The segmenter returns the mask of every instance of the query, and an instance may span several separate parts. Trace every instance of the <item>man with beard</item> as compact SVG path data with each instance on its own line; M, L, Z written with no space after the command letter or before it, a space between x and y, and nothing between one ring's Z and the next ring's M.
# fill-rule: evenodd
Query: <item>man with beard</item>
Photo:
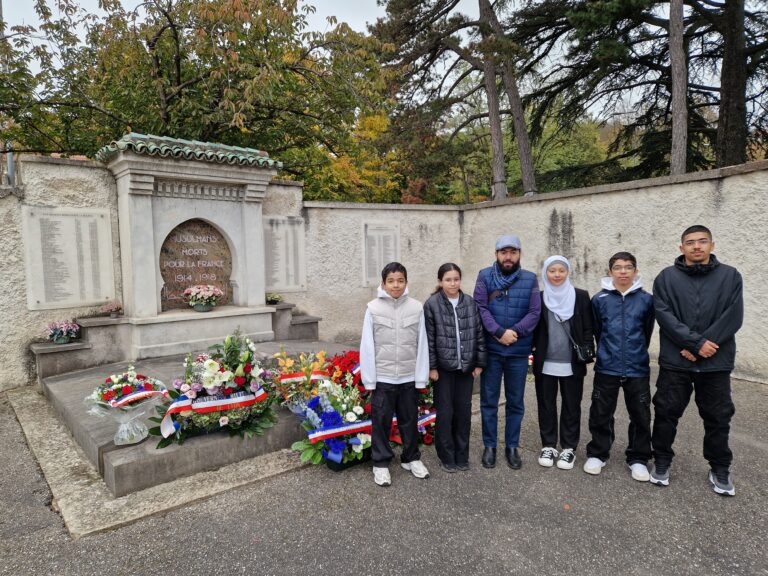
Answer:
M534 273L520 268L521 244L518 236L507 235L499 237L495 245L496 261L493 265L480 271L475 286L474 297L479 309L485 332L486 347L488 353L487 364L481 378L481 410L484 450L481 464L486 468L494 468L496 461L498 408L501 384L503 376L506 402L505 455L509 466L513 469L520 469L522 462L518 449L521 425L524 412L524 392L528 366L528 358L532 349L533 332L539 320L541 305L538 282Z
M734 367L736 350L735 336L743 321L742 277L736 269L720 262L713 253L714 243L710 229L696 224L686 229L681 236L680 255L673 265L663 270L654 281L653 294L656 317L660 327L659 375L653 400L655 415L652 436L652 443L655 466L650 478L651 483L661 486L669 485L669 472L674 453L672 446L676 435L678 422L687 407L692 393L704 425L703 454L710 464L709 481L716 493L726 496L736 495L729 471L733 454L729 447L730 422L735 410L731 395L730 374Z

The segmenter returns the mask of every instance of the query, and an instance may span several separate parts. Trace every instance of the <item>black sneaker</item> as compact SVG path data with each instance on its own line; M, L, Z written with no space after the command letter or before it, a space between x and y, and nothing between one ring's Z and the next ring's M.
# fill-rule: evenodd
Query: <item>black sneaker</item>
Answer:
M735 489L728 470L710 470L708 478L713 488L716 493L725 496L735 496Z
M441 461L439 463L439 468L445 472L450 473L454 473L459 471L459 468L454 464L446 464Z
M470 465L467 461L467 463L457 463L456 466L459 471L466 471L470 470Z
M650 474L650 482L655 485L662 486L669 486L669 464L665 464L656 462Z

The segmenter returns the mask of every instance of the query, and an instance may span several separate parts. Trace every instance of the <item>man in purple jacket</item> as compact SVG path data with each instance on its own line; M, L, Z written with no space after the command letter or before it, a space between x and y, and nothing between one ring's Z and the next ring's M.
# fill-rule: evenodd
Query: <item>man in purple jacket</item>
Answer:
M533 332L539 320L541 306L538 282L534 273L520 268L521 244L518 236L507 235L499 237L495 245L496 261L493 265L480 271L475 285L474 298L479 308L485 332L486 345L488 354L487 365L481 377L481 412L484 449L481 464L487 468L494 468L496 461L498 406L503 376L506 402L505 455L509 466L513 469L520 469L522 462L518 449L521 425L524 412L524 392L528 366L528 358L532 350Z

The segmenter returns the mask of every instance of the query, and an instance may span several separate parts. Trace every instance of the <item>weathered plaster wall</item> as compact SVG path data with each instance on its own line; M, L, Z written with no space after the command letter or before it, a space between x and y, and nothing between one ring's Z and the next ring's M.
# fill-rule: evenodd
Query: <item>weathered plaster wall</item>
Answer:
M764 222L768 181L768 161L716 171L577 190L458 208L411 206L366 206L305 202L309 291L289 296L306 311L324 317L320 327L322 339L353 340L360 334L365 302L374 295L374 288L362 287L361 220L377 217L401 223L401 262L408 268L411 294L423 301L434 287L437 268L442 262L453 261L463 266L464 290L471 293L478 270L493 262L495 237L506 232L521 236L524 267L539 273L545 257L558 252L572 258L575 285L597 292L611 254L624 249L636 254L644 285L650 292L654 277L679 254L680 233L688 226L699 222L713 229L718 259L739 268L744 278L745 323L738 335L737 374L752 379L768 382L768 335L762 319L768 317L768 301L761 295L768 278L761 247L768 238Z
M20 163L19 175L23 186L24 199L9 196L0 200L0 237L2 241L2 263L3 273L0 278L0 331L3 340L0 349L0 391L32 383L34 379L34 359L29 349L29 343L41 338L46 324L51 321L67 319L94 313L96 309L92 307L34 311L27 310L26 285L21 213L21 205L70 207L109 208L111 213L116 297L121 298L120 256L118 241L116 186L113 177L102 165L95 162L23 156Z
M299 216L304 218L308 290L285 295L302 311L324 317L320 329L323 340L352 341L358 339L366 302L375 296L376 288L363 283L362 224L367 221L400 223L401 262L408 268L411 295L424 301L433 290L438 265L453 260L464 268L464 290L471 293L478 270L492 263L494 238L503 233L517 233L523 241L523 266L538 273L543 260L552 253L563 253L573 260L575 285L597 292L609 258L616 250L629 250L637 256L644 284L650 291L654 276L677 256L680 231L694 223L704 223L714 231L717 255L722 261L737 266L744 276L746 313L745 324L738 336L737 375L768 382L768 333L764 326L768 311L768 300L760 296L768 278L761 247L768 238L763 222L768 185L768 161L716 171L556 193L502 202L460 207L344 204L301 201L301 184L277 180L270 182L263 204L263 216ZM41 335L45 322L94 313L93 307L30 312L26 308L26 287L21 229L21 200L11 196L0 199L0 235L4 244L0 307L2 337L0 390L33 382L33 364L27 345ZM78 207L109 207L112 215L116 292L119 298L122 292L115 181L100 163L30 157L22 159L21 173L25 195L23 204Z

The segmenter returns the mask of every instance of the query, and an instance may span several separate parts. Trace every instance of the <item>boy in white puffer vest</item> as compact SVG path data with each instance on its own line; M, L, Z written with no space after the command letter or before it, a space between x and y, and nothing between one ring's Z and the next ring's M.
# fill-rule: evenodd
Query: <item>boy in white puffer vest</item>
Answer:
M418 389L426 388L429 371L429 356L427 336L421 302L409 297L407 293L407 272L404 266L396 261L386 265L382 271L382 283L376 299L368 303L364 321L360 349L361 380L366 389L373 390L371 402L372 437L372 454L374 481L378 486L388 486L392 483L388 465L394 456L389 441L393 415L397 416L398 427L403 443L401 466L418 478L429 478L429 472L422 462L418 444Z

